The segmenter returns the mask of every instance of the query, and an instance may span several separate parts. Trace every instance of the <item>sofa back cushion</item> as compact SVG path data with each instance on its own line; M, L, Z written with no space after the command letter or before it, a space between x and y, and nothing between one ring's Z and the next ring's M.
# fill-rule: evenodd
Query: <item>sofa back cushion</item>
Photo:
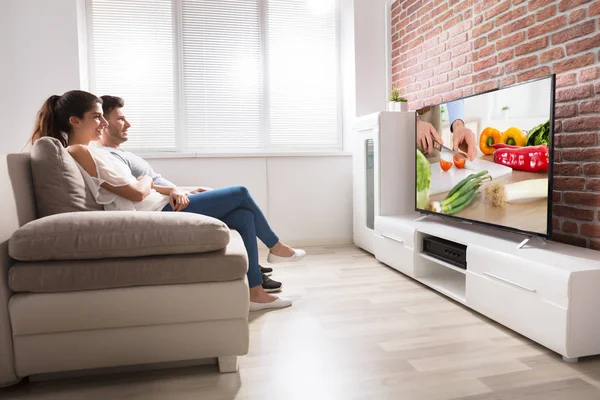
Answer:
M43 217L51 215L69 212L103 210L102 206L97 203L86 185L83 177L76 162L58 140L50 137L44 137L36 141L31 150L31 166L38 217Z

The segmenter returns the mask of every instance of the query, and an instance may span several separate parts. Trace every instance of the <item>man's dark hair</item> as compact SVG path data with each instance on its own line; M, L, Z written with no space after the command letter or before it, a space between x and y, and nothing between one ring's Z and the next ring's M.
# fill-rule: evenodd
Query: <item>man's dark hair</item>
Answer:
M106 119L114 109L120 108L124 108L124 100L119 97L107 95L103 95L105 96L101 96L102 102L103 114Z

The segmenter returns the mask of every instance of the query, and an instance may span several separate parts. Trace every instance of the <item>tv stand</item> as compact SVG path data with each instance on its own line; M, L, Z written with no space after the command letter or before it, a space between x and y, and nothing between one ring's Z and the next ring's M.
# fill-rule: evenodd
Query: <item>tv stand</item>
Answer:
M520 249L524 247L530 240L534 238L541 242L543 245L547 244L546 240L541 238L537 236L530 236L526 238L517 245L517 249Z
M414 218L414 222L416 222L424 220L430 217L430 214L425 214L415 219Z

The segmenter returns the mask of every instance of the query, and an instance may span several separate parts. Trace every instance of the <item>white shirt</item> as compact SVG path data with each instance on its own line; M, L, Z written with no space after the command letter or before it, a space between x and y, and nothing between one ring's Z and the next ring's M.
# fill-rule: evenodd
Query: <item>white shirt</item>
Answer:
M132 175L127 165L117 159L109 152L100 148L89 146L87 148L91 155L96 166L97 177L92 177L77 163L86 183L98 204L103 205L104 209L108 211L161 211L169 202L169 196L163 195L152 188L149 195L139 202L134 202L116 194L100 186L105 182L115 187L124 186L137 183L137 179Z

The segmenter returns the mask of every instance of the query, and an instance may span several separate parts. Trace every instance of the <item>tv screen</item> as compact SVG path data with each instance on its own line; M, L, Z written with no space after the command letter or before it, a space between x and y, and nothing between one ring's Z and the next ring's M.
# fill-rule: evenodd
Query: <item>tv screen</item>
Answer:
M555 75L422 108L416 112L416 185L415 192L416 210L428 214L434 214L516 231L527 234L548 238L551 233L552 171L553 149Z

